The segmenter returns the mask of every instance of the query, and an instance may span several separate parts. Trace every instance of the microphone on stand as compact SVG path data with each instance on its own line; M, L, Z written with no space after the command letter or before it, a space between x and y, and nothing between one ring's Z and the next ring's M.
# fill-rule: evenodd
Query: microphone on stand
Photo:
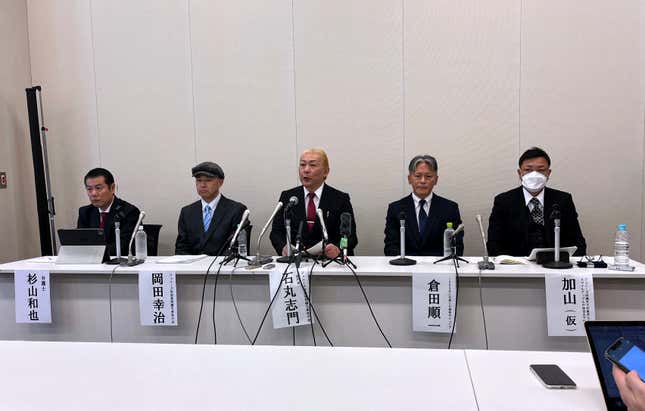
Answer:
M294 196L291 196L284 210L285 237L287 250L287 256L282 256L276 259L276 262L285 263L291 262L292 253L291 236L291 220L289 217L289 212L292 208L298 204L298 197Z
M478 266L479 270L494 270L495 266L493 262L489 260L485 234L483 228L482 222L481 215L477 214L475 219L478 224L480 231L481 237L483 242L484 250L483 260L478 262Z
M350 212L342 212L340 218L341 221L340 226L340 231L341 239L339 244L342 251L342 256L343 263L347 261L348 236L349 237L351 233L351 229L352 219Z
M328 233L326 227L326 226L323 215L323 211L319 208L315 211L320 221L321 226L323 235L323 239L325 244L328 243ZM324 246L323 249L324 251Z
M240 232L244 226L249 216L250 212L247 208L243 213L243 214L235 232L232 238L229 247L230 251L233 247L235 243Z
M260 253L260 246L263 236L274 219L279 210L283 207L283 203L279 201L273 211L270 217L262 229L258 238L256 250L256 256L249 262L249 266L260 266L272 262L273 258L270 256L262 256Z
M296 244L295 248L296 248L295 262L296 268L299 268L302 257L302 234L304 223L304 221L300 221L297 232L296 239Z
M146 214L144 211L140 211L139 217L135 226L128 246L128 250L127 265L130 266L135 266L144 262L141 260L137 260L132 254L132 244L139 227Z
M554 261L550 261L543 264L543 267L553 269L566 269L574 267L570 262L566 261L560 261L560 220L561 216L559 204L553 204L551 211L550 217L554 222Z
M406 237L405 232L405 228L406 214L403 210L398 215L400 223L400 257L389 261L391 265L403 266L414 265L416 264L416 260L406 258L405 253L405 239Z

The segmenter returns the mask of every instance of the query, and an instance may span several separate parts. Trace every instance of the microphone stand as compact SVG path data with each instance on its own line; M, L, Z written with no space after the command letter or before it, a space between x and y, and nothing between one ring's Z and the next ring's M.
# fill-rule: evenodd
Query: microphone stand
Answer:
M400 219L400 257L389 261L390 265L403 266L416 265L416 260L411 259L405 257L405 219Z
M459 257L456 252L456 235L451 236L451 254L440 259L435 261L433 264L437 264L437 263L449 260L454 260L455 265L459 268L459 261L466 262L464 263L469 263L466 259Z
M121 242L121 237L120 222L115 220L115 224L116 254L116 258L111 259L105 263L111 265L123 265L127 264L127 258L122 257Z
M225 265L231 261L235 260L233 265L235 268L240 260L244 260L250 263L252 260L245 256L239 255L239 240L236 240L237 247L229 247L227 255L220 264ZM249 224L248 219L240 230L240 231L245 230Z
M563 261L560 261L560 212L557 208L552 211L551 217L554 221L554 261L550 261L543 264L543 268L556 269L568 269L573 267L572 263Z

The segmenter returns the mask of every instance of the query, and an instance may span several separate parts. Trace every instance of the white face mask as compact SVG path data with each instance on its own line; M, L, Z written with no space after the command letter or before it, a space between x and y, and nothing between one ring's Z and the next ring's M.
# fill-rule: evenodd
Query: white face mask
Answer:
M522 186L528 191L533 194L541 191L545 186L548 179L546 176L536 171L531 172L526 174L522 177Z

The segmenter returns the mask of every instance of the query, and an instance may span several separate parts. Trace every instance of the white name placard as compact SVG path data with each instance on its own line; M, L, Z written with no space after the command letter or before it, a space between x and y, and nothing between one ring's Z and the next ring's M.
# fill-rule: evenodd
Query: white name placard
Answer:
M278 269L269 273L270 287L270 299L278 292L272 306L272 318L274 328L296 327L302 325L307 325L311 324L311 315L307 298L309 291L308 273L311 268L310 265L302 265L299 269L300 279L299 281L295 266L290 266L288 271L285 274L284 269Z
M51 310L50 285L50 275L49 271L43 270L17 270L14 275L16 323L52 323Z
M547 312L547 330L549 336L585 336L584 321L595 320L595 306L593 282L593 278L590 270L582 273L571 274L557 273L552 274L548 273L545 276L546 308Z
M141 325L146 326L178 326L178 303L176 285L176 272L167 271L143 271L139 273L139 294L140 316Z
M453 331L456 303L456 277L455 273L430 274L421 273L419 274L413 274L412 279L413 331L424 332L449 333Z

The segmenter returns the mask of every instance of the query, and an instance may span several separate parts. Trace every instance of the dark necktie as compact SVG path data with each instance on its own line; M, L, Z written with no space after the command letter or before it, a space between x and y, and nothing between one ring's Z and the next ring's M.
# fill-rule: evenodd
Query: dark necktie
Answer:
M530 213L532 221L537 224L540 225L544 225L544 218L542 205L538 199L534 197L530 200L530 204L534 205Z
M104 229L105 227L105 222L107 213L105 212L100 211L100 218L99 227L100 229Z
M428 215L427 214L424 207L426 203L426 199L421 199L419 202L419 211L418 215L419 227L419 232L422 238L424 237L427 226Z
M314 200L315 196L315 192L309 192L308 195L307 214L306 219L307 217L307 226L308 232L312 231L314 227L316 215L316 208Z

